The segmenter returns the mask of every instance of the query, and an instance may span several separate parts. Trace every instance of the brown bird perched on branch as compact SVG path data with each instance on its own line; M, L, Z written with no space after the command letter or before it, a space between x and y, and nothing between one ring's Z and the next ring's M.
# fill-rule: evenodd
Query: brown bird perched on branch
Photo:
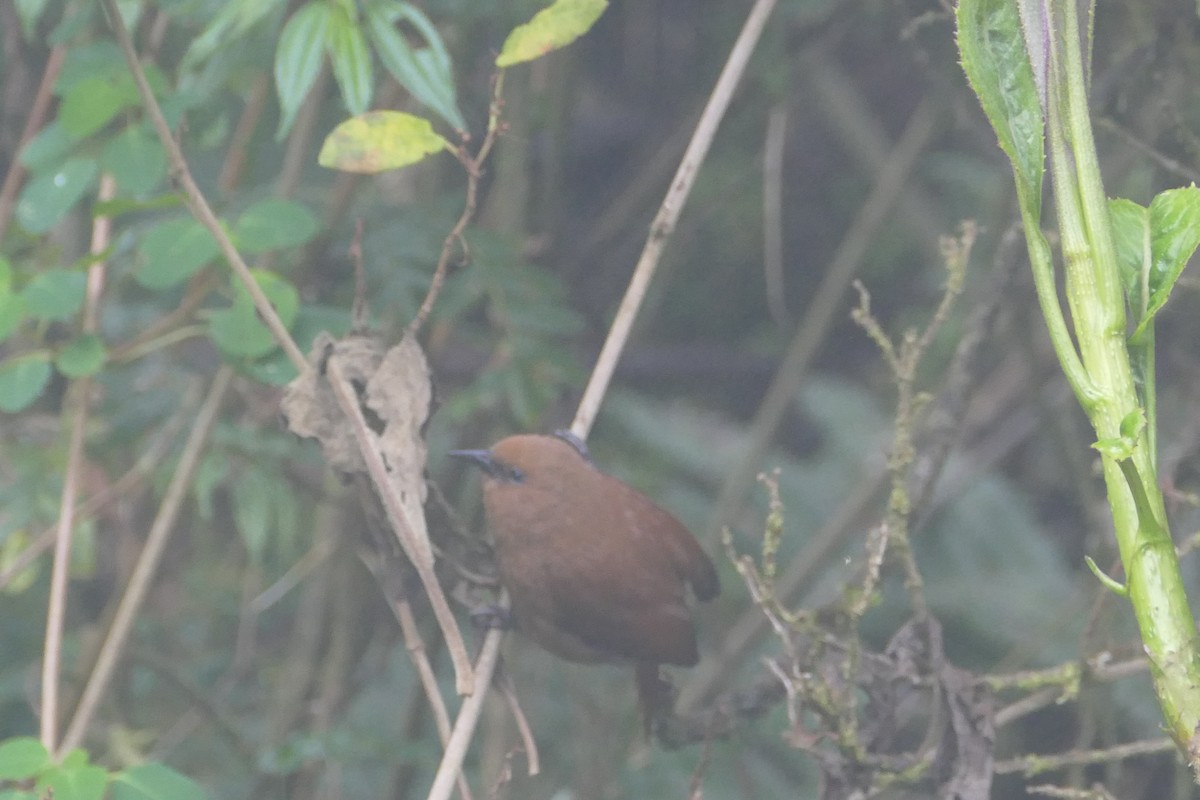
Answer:
M555 436L521 435L505 438L488 450L453 451L449 455L471 461L483 471L485 516L494 541L500 580L508 592L517 628L551 652L569 661L634 663L646 729L670 707L670 691L659 675L659 664L693 666L698 660L697 643L685 586L700 600L710 600L719 593L718 577L712 562L683 524L639 491L595 468L583 443L567 432Z

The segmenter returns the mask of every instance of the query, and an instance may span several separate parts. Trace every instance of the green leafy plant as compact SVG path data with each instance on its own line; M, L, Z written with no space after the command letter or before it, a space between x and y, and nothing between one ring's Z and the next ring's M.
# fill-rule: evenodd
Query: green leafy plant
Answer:
M103 796L115 800L202 800L207 796L203 789L189 778L161 764L147 764L111 772L91 763L84 750L74 750L59 761L53 760L42 743L32 737L17 737L0 743L0 795L9 800L35 800L48 796L64 800L100 800Z
M1200 240L1200 191L1194 187L1164 191L1145 208L1129 200L1106 198L1096 155L1087 100L1093 4L1087 3L1083 21L1073 0L961 0L958 9L958 41L964 69L1012 165L1022 221L1039 300L1056 353L1073 392L1094 426L1126 581L1105 581L1129 598L1142 635L1168 731L1199 773L1197 727L1200 723L1200 653L1158 482L1153 322ZM1059 298L1051 244L1041 229L1045 152L1048 151L1067 301L1073 326L1069 326Z

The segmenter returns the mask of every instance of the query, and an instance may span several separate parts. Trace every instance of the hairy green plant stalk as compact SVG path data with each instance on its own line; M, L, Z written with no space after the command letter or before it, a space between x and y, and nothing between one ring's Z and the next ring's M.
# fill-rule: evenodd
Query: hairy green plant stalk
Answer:
M1159 206L1177 205L1189 223L1181 227L1152 213L1163 194L1147 210L1128 201L1109 201L1104 194L1087 105L1086 68L1091 36L1090 9L1086 29L1081 29L1076 0L961 0L958 11L960 53L968 76L1012 163L1039 301L1065 375L1095 429L1118 546L1127 578L1124 586L1108 581L1129 598L1150 661L1154 684L1169 732L1197 769L1200 750L1200 661L1194 620L1188 604L1157 481L1151 320L1178 275L1174 264L1180 250L1194 251L1192 218L1200 226L1200 194L1168 195ZM1050 246L1040 229L1044 161L1048 150L1073 338L1060 304ZM1126 239L1140 235L1145 244L1139 257L1127 258L1117 244L1117 233ZM1127 294L1138 334L1130 337L1126 314Z

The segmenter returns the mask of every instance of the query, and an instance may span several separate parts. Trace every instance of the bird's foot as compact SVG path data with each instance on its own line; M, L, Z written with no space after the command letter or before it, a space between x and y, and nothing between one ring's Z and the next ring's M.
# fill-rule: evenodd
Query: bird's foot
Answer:
M505 630L512 630L515 626L515 620L510 609L494 604L489 604L472 609L469 613L471 620L476 627L486 630L496 629Z

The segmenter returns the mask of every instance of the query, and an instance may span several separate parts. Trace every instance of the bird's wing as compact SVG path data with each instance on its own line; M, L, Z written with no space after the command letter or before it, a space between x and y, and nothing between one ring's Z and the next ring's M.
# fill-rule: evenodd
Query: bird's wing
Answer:
M714 564L687 528L672 515L660 507L642 493L614 479L624 497L621 506L632 511L628 516L636 522L640 548L652 548L668 563L675 574L690 585L697 599L703 601L711 600L719 594L719 580Z
M558 626L605 656L650 662L691 666L698 660L696 639L691 615L679 592L664 584L662 576L627 563L624 570L555 575L549 587L554 597Z

